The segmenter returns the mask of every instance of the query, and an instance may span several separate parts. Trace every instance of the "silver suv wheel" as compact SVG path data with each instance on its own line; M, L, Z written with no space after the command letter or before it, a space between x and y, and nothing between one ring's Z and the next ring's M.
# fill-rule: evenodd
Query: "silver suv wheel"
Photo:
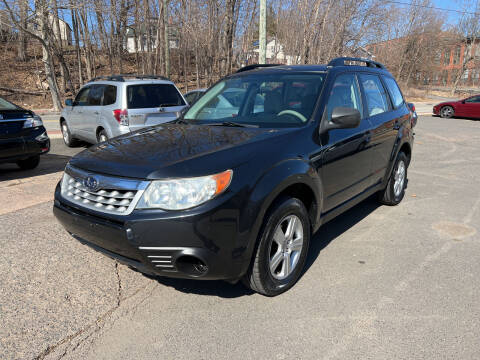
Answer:
M295 215L289 215L282 220L277 226L275 230L269 252L270 256L269 265L270 272L273 277L278 280L284 279L292 273L297 265L299 260L303 245L303 226L301 220Z
M63 137L65 143L68 144L70 139L69 140L69 135L68 128L65 122L63 122L61 128L62 133Z

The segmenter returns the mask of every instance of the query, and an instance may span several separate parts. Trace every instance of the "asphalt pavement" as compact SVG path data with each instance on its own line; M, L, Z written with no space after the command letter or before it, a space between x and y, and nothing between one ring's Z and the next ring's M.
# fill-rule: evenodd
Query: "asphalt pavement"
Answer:
M36 171L22 172L9 165L0 165L0 358L5 359L233 359L480 359L480 187L480 121L421 116L418 122L412 162L408 172L408 188L403 202L395 207L380 206L371 198L322 227L313 239L305 273L296 286L281 296L269 298L248 291L240 284L233 285L218 281L198 281L149 278L97 253L70 237L56 221L52 214L53 189L69 157L84 148L67 149L59 140L53 140L52 152L45 156Z

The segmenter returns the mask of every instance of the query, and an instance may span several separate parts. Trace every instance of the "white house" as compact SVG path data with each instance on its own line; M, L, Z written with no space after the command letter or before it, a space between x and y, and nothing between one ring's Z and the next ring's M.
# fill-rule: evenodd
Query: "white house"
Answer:
M141 25L137 34L137 47L135 47L135 37L136 27L133 25L127 27L126 36L126 42L125 47L128 53L134 53L137 51L142 51L142 42L143 44L143 49L147 52L147 36L145 26ZM175 32L170 27L169 34L169 45L170 49L178 49L179 45L179 41L177 36ZM153 43L152 45L152 49L156 49L158 45L156 39L157 35L156 24L152 26L152 35L151 33Z
M59 22L59 27L60 33L59 35L54 23L55 19L54 15L49 14L48 21L49 19L49 25L53 32L56 38L61 39L63 45L72 45L72 30L69 24L60 18L58 18ZM38 35L40 35L40 30L39 25L37 20L35 18L34 22L27 25Z
M268 63L280 63L290 65L294 64L299 62L300 58L292 55L287 55L284 50L284 46L275 39L273 39L267 42L266 51L266 58ZM253 61L258 61L259 49L259 42L257 41L253 43L254 48L253 50L253 54L249 54L248 59L249 63ZM252 58L256 58L255 60Z

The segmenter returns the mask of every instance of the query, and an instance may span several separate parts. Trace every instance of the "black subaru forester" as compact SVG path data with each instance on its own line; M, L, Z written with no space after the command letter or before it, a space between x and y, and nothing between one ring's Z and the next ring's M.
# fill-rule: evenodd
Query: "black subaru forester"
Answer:
M223 79L214 85L177 122L148 128L115 138L87 149L71 159L55 192L54 213L70 234L83 243L123 263L148 274L185 278L239 280L261 294L274 296L292 287L299 278L304 267L312 234L323 224L369 196L376 194L383 204L396 205L402 200L407 183L407 169L411 158L415 117L391 74L379 63L359 58L336 58L326 66L314 65L251 67Z

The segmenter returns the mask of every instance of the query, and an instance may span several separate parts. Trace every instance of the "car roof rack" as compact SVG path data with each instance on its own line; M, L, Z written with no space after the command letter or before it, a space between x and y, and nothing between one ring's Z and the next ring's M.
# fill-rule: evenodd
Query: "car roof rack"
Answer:
M251 64L253 65L248 65L237 70L235 73L239 73L252 70L258 68L265 68L270 67L281 66L285 64Z
M153 79L169 81L171 80L166 77L161 75L146 75L126 74L116 74L118 75L98 76L88 81L89 82L93 82L102 80L107 81L112 81L125 82L127 78L128 79Z
M361 62L365 63L367 67L386 69L386 67L382 64L378 62L368 59L364 58L346 57L339 57L333 59L329 62L327 66L333 67L340 66L344 66L349 65L345 63L348 62Z

